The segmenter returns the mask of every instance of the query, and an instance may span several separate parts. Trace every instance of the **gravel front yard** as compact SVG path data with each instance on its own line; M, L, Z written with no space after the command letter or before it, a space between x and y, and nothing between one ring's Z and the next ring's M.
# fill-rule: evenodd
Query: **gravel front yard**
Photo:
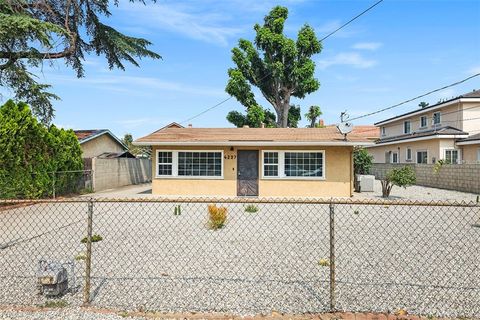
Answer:
M228 219L225 228L216 231L207 229L207 205L200 203L183 203L181 215L174 216L174 203L95 203L93 228L104 240L93 244L92 287L92 302L93 306L131 310L155 310L167 312L218 312L242 315L269 314L273 311L292 314L322 312L329 309L329 267L320 265L318 260L329 258L329 205L297 204L258 204L258 213L246 213L243 204L228 204ZM392 311L403 308L414 314L430 314L438 316L480 316L480 228L472 226L480 221L479 208L443 207L411 207L392 205L335 205L336 305L339 310L358 311ZM44 305L47 300L42 296L36 295L34 274L37 260L41 258L69 261L86 249L80 241L86 233L86 203L52 203L29 206L0 212L0 253L0 305ZM75 295L68 294L61 298L72 307L82 304L82 286ZM76 261L77 284L83 285L84 261Z

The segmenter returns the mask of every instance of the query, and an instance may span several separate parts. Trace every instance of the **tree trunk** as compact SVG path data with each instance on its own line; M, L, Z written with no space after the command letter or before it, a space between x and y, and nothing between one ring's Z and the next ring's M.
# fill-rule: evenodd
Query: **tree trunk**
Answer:
M388 198L390 195L391 190L393 186L389 181L385 180L381 180L382 190L382 197L384 198Z
M281 104L280 104L278 109L276 109L277 115L277 127L279 127L286 128L288 125L288 117L290 105L288 101L288 103L283 102L285 103Z

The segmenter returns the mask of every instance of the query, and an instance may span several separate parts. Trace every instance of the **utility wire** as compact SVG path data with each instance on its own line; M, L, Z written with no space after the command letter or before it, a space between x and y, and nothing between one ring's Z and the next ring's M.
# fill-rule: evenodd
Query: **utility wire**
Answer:
M380 0L375 3L342 25L319 40L321 42L322 42L336 33L366 13L371 10L379 4L385 0ZM208 108L201 112L187 119L180 122L179 123L179 124L183 124L188 122L214 109L220 106L228 101L234 97L231 96L213 106ZM258 80L258 82L261 82L266 78L272 74L268 72L265 76Z
M361 116L356 117L349 119L349 121L353 121L371 116L385 111L393 109L400 106L418 99L429 95L443 90L463 83L473 78L480 76L480 72L470 76L466 78L448 85L442 87L437 89L432 90L428 92L409 99L393 105L380 109L376 111L365 114Z

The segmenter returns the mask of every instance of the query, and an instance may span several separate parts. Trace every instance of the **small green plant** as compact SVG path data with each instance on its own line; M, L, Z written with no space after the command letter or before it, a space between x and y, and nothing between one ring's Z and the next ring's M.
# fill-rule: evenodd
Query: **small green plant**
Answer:
M86 253L84 252L80 252L82 253L77 254L74 259L77 261L82 261L86 260L87 256L86 258Z
M330 264L328 259L324 258L323 258L319 260L318 263L320 266L325 267L329 266Z
M416 177L415 172L410 166L405 166L401 168L394 169L388 172L384 180L381 180L382 188L382 197L386 198L390 196L390 192L394 185L405 188L416 183Z
M39 307L44 308L63 308L68 306L69 304L67 301L63 300L47 300L44 304L39 306Z
M441 159L437 161L436 160L435 166L434 164L433 170L435 174L438 174L441 169L445 163L446 164L448 163L445 160Z
M210 229L215 230L222 228L223 228L226 222L227 216L227 208L225 207L217 207L216 205L212 204L208 206L209 220L208 225Z
M255 213L259 210L257 206L253 204L250 204L245 207L245 212L251 213Z
M354 213L356 215L357 215L361 212L358 210L354 210L353 214Z
M102 236L98 235L99 234L94 234L91 239L92 244L93 243L98 242L103 240ZM81 243L87 243L87 237L84 237L81 241Z
M177 215L181 215L181 205L176 205L174 208L174 215L177 216Z

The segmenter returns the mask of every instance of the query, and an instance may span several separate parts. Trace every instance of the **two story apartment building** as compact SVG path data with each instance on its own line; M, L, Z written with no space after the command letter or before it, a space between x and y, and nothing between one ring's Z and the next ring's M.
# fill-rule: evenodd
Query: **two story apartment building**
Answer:
M373 146L367 148L373 156L375 163L406 163L431 164L441 159L449 163L475 163L480 162L480 90L476 90L455 98L409 112L375 123L380 130L380 137Z

